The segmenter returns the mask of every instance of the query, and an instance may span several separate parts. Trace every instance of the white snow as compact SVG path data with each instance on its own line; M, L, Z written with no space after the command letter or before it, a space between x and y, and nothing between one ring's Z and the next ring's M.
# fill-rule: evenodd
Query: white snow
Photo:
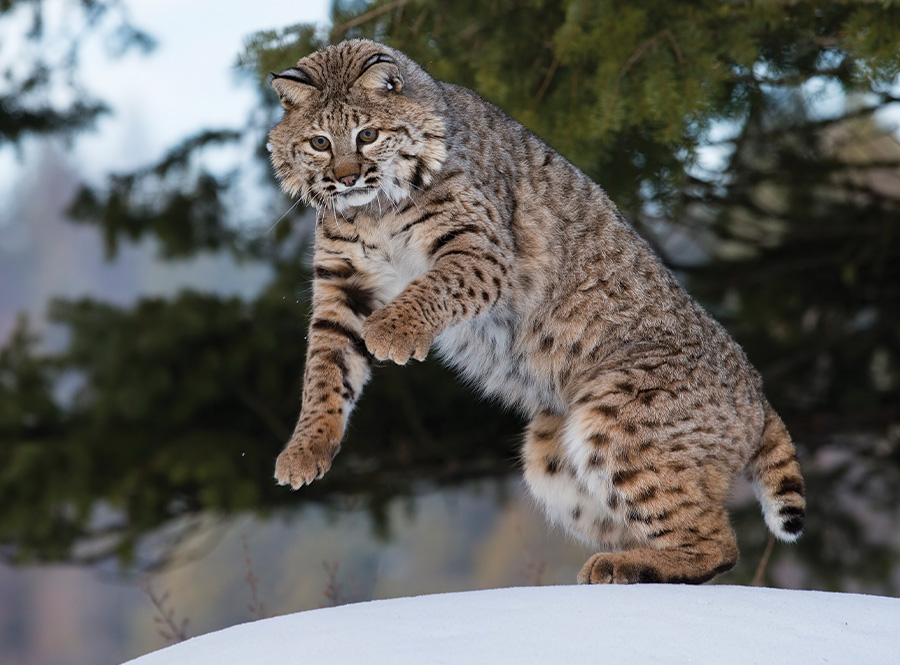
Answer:
M708 663L717 665L837 663L900 664L900 599L863 595L714 585L702 586L641 585L637 586L568 586L511 588L375 601L298 613L245 624L201 636L130 661L131 665L246 665L278 663L376 664L409 665L504 663L554 665L611 663L646 664Z

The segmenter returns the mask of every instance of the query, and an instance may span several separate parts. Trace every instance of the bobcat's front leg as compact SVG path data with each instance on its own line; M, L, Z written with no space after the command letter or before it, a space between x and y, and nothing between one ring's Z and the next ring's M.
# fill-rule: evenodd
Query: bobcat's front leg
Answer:
M381 309L371 314L363 325L362 334L368 351L379 360L389 360L402 365L411 357L423 361L435 337L447 327L482 314L495 304L502 294L508 272L507 263L496 238L482 226L475 224L461 224L434 239L427 247L435 267L410 283L401 293Z
M313 312L308 340L307 358L303 384L303 401L301 413L291 439L276 461L275 477L279 483L296 489L323 476L340 448L340 443L348 417L371 372L371 358L361 337L362 321L374 306L371 293L360 284L361 277L349 268L349 263L343 261L328 267L319 263L316 267L316 278L313 284Z

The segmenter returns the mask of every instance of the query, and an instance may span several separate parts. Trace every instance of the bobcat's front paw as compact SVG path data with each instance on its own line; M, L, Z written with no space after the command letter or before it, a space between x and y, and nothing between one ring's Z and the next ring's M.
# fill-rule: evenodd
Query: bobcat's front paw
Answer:
M279 485L290 485L293 489L297 489L323 476L331 466L332 460L340 448L339 444L312 443L312 445L294 438L280 454L276 461L275 477Z
M403 308L388 305L370 315L363 326L362 335L369 352L378 360L391 360L396 363L403 365L412 357L418 360L424 360L435 336L418 314Z

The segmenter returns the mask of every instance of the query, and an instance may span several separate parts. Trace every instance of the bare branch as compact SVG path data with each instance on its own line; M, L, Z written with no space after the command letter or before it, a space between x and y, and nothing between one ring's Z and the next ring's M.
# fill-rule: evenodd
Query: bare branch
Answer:
M775 541L775 536L769 533L768 541L765 549L754 575L752 586L764 586L764 580L768 564L774 547Z
M138 583L138 587L149 597L157 611L158 615L154 617L154 622L160 626L158 630L159 634L165 639L172 642L181 642L189 639L185 629L189 621L186 617L179 624L175 619L175 609L165 607L169 596L169 590L165 591L161 596L157 596L152 587L149 577Z
M247 606L250 613L258 619L262 619L266 618L265 607L259 597L258 590L258 584L260 577L254 574L253 565L247 534L241 534L245 557L246 572L244 579L250 589L252 602Z
M346 32L384 14L407 4L408 0L396 0L371 10L339 26L335 26L330 33L330 39L333 43L339 41Z

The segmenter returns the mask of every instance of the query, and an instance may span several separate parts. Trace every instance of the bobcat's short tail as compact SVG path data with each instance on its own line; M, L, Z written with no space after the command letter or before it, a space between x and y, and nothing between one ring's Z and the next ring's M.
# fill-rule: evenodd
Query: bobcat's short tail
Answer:
M780 540L790 542L797 540L802 532L805 515L805 496L804 483L791 439L783 422L771 406L766 404L765 424L759 447L749 461L749 471L755 494L761 505L765 521L771 532Z

